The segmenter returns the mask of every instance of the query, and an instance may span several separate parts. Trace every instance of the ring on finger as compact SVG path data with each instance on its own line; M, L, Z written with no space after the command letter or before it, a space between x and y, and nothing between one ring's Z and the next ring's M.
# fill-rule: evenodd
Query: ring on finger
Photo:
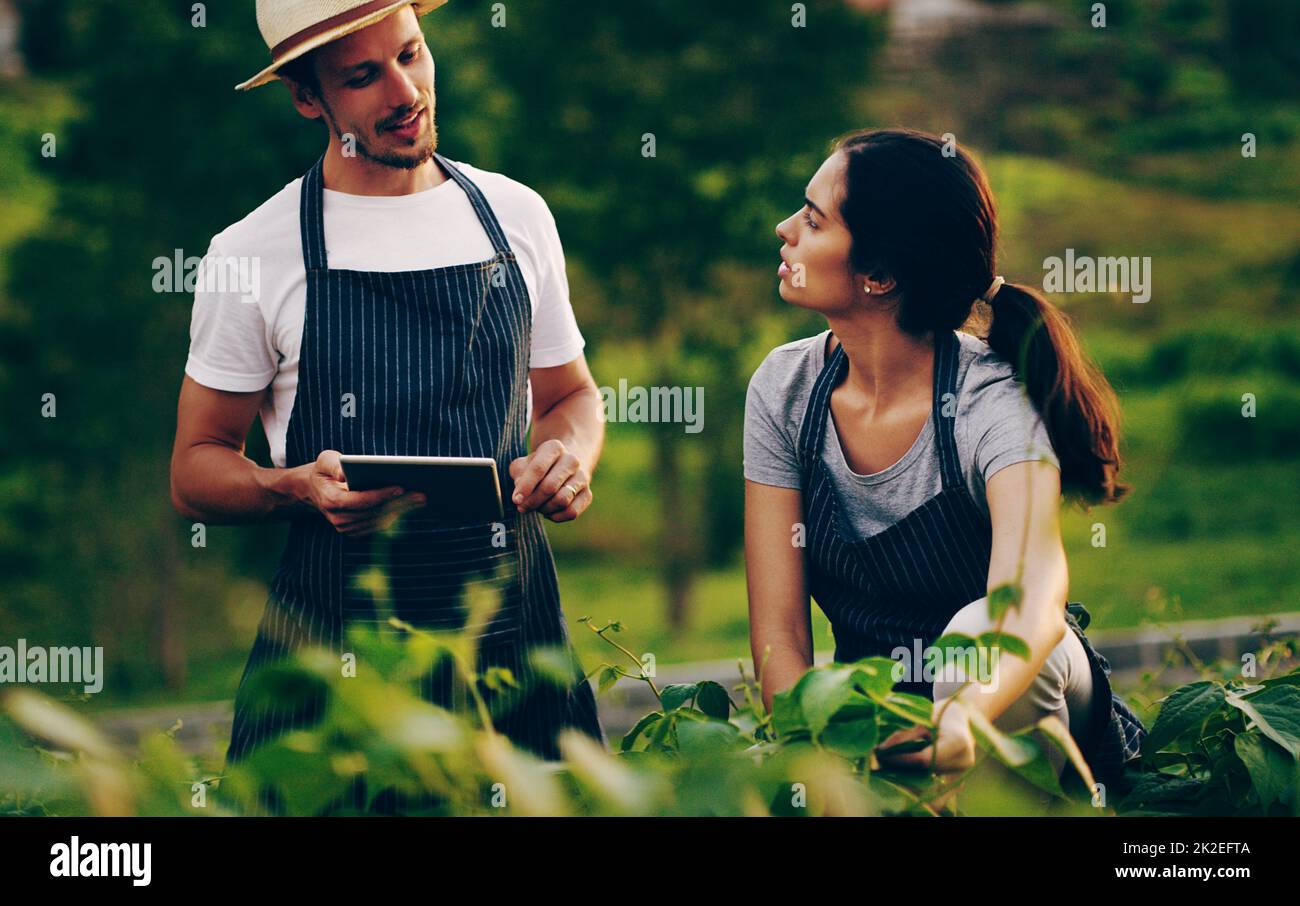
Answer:
M571 490L571 494L567 503L572 503L581 492L581 488L577 487L571 483L565 485L564 488Z

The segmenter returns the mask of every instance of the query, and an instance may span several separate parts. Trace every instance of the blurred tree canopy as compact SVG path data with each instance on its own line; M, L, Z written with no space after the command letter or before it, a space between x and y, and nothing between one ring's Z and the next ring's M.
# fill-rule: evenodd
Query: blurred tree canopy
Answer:
M505 27L475 30L476 43L442 55L454 73L462 70L461 58L476 59L504 92L497 105L451 104L445 119L452 135L484 136L476 151L487 164L537 189L553 208L567 252L590 274L598 308L588 302L582 330L597 340L642 338L659 364L652 385L705 387L705 430L685 435L680 424L650 424L662 521L657 559L668 587L670 623L680 629L687 617L691 575L701 565L723 563L738 550L742 538L741 423L748 372L742 355L746 322L772 303L767 292L739 302L722 288L727 268L775 265L779 244L772 227L802 204L803 188L827 152L830 139L860 124L854 102L868 81L870 61L884 38L884 19L837 2L810 2L801 20L788 4L756 4L749 0L644 3L635 7L560 0L541 6L508 6ZM449 4L438 11L429 29L437 56L444 22L485 21L473 4ZM708 448L697 469L689 466L692 445Z
M237 94L232 88L267 59L250 1L196 5L179 0L25 5L23 46L34 71L64 82L83 114L56 135L56 156L42 157L38 114L25 141L34 168L57 188L44 228L13 250L0 338L7 364L0 376L5 422L23 442L0 451L8 613L29 631L114 641L111 679L119 690L184 682L186 623L221 624L221 590L236 576L269 577L282 526L208 527L207 550L190 551L190 527L171 510L168 480L176 398L185 359L192 297L151 291L154 258L204 254L209 239L304 171L321 152L323 133L297 117L279 85ZM709 414L702 435L684 435L681 424L653 426L665 509L664 558L678 621L684 620L690 572L735 552L741 539L740 418L746 379L738 359L746 312L719 321L706 301L726 267L777 259L772 225L794 207L833 135L854 125L848 106L881 34L880 21L833 2L808 3L805 27L794 27L788 4L659 2L636 7L572 2L508 5L505 27L493 27L492 4L456 0L421 20L439 65L439 129L448 155L505 173L537 189L553 207L570 260L592 274L600 297L581 325L589 337L641 339L653 349L660 367L655 384L706 386ZM643 155L647 134L654 134L655 155ZM692 505L691 495L708 491L708 505Z

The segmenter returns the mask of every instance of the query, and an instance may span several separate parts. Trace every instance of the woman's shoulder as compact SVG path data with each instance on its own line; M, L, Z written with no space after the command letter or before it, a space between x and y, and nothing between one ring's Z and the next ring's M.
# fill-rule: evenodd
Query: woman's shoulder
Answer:
M959 374L962 389L966 392L977 391L997 382L1018 380L1013 366L988 344L984 339L968 333L956 331L960 346L960 360Z
M754 372L750 380L749 389L751 396L758 395L766 402L783 405L796 402L800 397L807 398L824 363L824 348L829 329L813 336L798 339L773 348L765 357Z
M1044 423L1024 384L1011 364L979 337L959 332L962 348L956 427L958 448L964 464L988 475L1002 464L1028 458L1043 458L1056 461Z

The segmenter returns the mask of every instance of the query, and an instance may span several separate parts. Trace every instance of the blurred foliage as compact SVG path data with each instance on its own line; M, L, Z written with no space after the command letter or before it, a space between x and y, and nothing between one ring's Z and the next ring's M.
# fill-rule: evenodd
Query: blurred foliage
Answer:
M408 629L405 633L354 630L348 647L363 661L384 666L344 678L335 654L308 650L259 674L262 693L280 704L296 694L324 700L318 721L265 743L222 776L209 776L177 749L171 732L145 738L139 758L129 758L78 715L38 693L18 689L4 697L0 734L0 813L27 815L179 815L282 814L798 816L1112 814L1299 815L1297 761L1300 756L1300 670L1280 674L1276 657L1262 651L1258 666L1274 674L1254 682L1203 680L1177 688L1165 697L1141 758L1131 761L1119 790L1097 786L1068 730L1052 717L1008 734L972 711L977 762L965 771L942 774L880 765L880 744L897 731L933 727L930 700L893 691L895 662L883 657L815 668L765 710L759 686L744 675L732 690L712 681L657 687L631 654L633 669L607 662L596 670L603 691L625 678L649 684L659 703L627 734L614 754L572 730L561 735L562 762L542 762L494 731L486 710L446 711L419 698L419 681L440 658L457 657L457 639ZM1046 753L1055 746L1075 768L1062 784ZM620 624L589 628L625 655L629 649L609 637ZM491 680L465 672L472 683Z
M1147 306L1101 295L1057 297L1120 392L1134 496L1113 512L1064 515L1072 581L1104 627L1137 624L1152 611L1151 591L1179 596L1191 617L1295 609L1300 584L1289 552L1300 538L1294 431L1300 327L1300 111L1296 89L1296 5L1258 0L1109 1L1106 29L1089 26L1089 3L1052 0L1054 26L996 25L896 59L882 18L812 2L806 29L790 29L788 5L656 3L640 6L509 3L507 28L491 28L489 3L455 0L422 21L438 64L439 128L447 155L505 173L540 191L557 216L576 308L597 382L704 386L706 431L686 436L679 425L611 425L593 507L575 524L551 528L569 613L617 608L639 622L662 661L729 656L748 650L744 580L739 567L743 393L751 371L773 346L824 328L821 320L780 305L775 293L773 225L792 211L833 136L856 127L899 123L954 134L984 157L1002 214L1004 272L1032 283L1046 254L1152 254L1156 295ZM9 442L0 447L0 627L6 635L108 646L105 701L232 695L283 539L284 525L208 526L207 548L189 546L190 526L170 510L167 477L177 391L185 358L191 299L151 293L152 259L178 248L201 255L209 238L306 170L320 152L320 127L303 124L277 84L241 95L231 89L266 59L249 0L207 4L207 27L192 28L189 0L24 0L23 48L33 76L0 88L0 419ZM663 618L661 595L672 562L679 594L696 600L676 627ZM1108 549L1087 542L1098 518L1109 527ZM1257 135L1258 158L1240 156L1241 133ZM1258 417L1241 419L1243 392L1258 396ZM56 393L58 417L39 417L43 393ZM269 464L259 426L246 452ZM56 135L57 157L40 156L44 134ZM821 612L814 613L819 647L829 647ZM655 133L656 157L642 157L644 134Z

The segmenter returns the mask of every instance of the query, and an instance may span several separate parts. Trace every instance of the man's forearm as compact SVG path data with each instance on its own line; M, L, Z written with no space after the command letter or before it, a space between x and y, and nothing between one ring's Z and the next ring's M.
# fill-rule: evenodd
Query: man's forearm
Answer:
M547 440L558 440L579 459L588 476L592 476L603 449L605 430L602 415L602 400L596 387L586 387L566 396L547 412L535 417L531 437L531 446L534 450Z
M262 467L228 446L213 442L191 446L172 463L172 496L174 508L187 518L213 524L260 522L284 518L312 509L305 496L308 465L287 469Z

